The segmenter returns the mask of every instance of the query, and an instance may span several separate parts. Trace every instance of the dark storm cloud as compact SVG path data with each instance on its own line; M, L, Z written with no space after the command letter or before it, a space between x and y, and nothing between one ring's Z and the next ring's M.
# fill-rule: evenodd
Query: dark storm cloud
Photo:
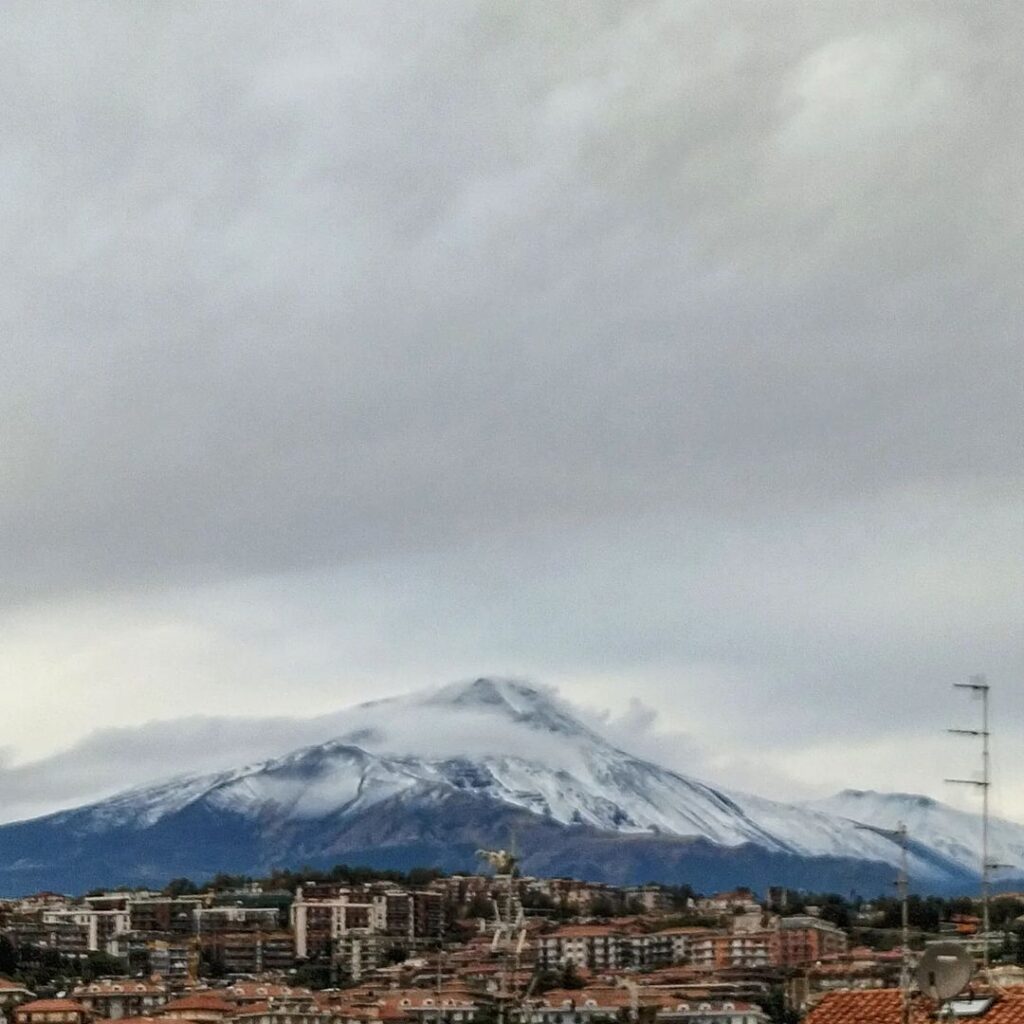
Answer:
M768 722L814 730L859 687L853 731L877 735L930 691L981 666L1012 679L1022 660L1008 610L1021 599L1020 466L1021 11L1016 4L672 3L375 5L22 4L8 8L0 48L4 127L0 152L0 233L8 260L0 291L5 340L0 381L0 597L60 624L128 589L156 604L164 587L196 588L196 607L239 580L311 573L320 581L312 598L280 597L284 618L318 604L360 620L371 613L339 592L358 583L379 603L367 628L378 642L361 666L436 678L499 667L585 688L599 670L626 678L658 666L643 696L665 701L676 684L701 705L720 698L737 707L745 742ZM79 658L47 674L47 649L32 626L15 662L58 690L87 675ZM234 624L197 643L232 693L253 692L225 651L244 645ZM316 628L308 641L326 662L351 650ZM140 625L132 665L154 651ZM109 650L87 671L116 676ZM268 652L266 678L288 662Z

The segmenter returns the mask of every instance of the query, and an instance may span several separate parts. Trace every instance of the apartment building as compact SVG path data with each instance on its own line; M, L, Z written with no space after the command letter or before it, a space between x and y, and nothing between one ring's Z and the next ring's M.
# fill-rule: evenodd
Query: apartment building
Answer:
M195 934L201 936L226 933L259 932L273 932L281 929L282 921L278 909L274 907L228 905L226 906L194 907L192 911Z
M129 928L132 932L160 934L168 936L183 936L192 934L195 926L194 911L205 904L207 897L200 895L190 895L174 897L148 894L140 895L134 894L128 903Z
M569 925L537 938L537 958L544 970L560 969L570 963L596 971L631 968L650 969L670 965L675 962L678 940L669 932L656 932L628 931L612 925Z
M799 966L814 963L823 958L845 953L848 948L848 937L844 931L831 923L816 917L800 915L780 919L776 922L773 961L777 966Z
M366 973L382 966L389 951L395 947L407 950L436 940L442 931L444 904L442 896L437 891L407 890L378 886L354 887L318 884L305 886L296 893L290 912L295 958L329 961L342 976L349 980L358 980Z
M265 973L285 972L293 966L295 957L293 937L289 932L277 930L273 931L244 931L240 932L220 931L202 934L198 940L201 950L208 962L217 963L227 975L261 975Z
M773 965L774 948L773 943L774 931L731 933L709 932L692 936L688 944L690 964L709 970L719 970L725 968L759 968Z

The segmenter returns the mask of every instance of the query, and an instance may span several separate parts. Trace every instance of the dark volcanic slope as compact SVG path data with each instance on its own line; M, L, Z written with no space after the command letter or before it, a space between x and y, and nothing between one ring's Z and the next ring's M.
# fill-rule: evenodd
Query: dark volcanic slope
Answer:
M890 865L848 858L808 857L767 850L750 843L735 847L720 847L701 839L607 833L585 826L569 826L472 795L445 794L428 803L397 798L354 816L333 815L297 822L265 816L256 819L196 802L141 829L123 825L98 833L89 811L70 812L0 828L0 892L11 895L35 890L82 891L92 887L125 884L156 885L181 875L201 880L221 871L256 875L275 867L328 867L339 862L405 870L418 866L436 866L451 872L476 868L476 849L506 845L514 834L526 872L545 875L568 875L619 884L635 884L652 880L693 883L707 890L745 884L758 888L773 884L838 891L882 892L892 885ZM950 879L951 890L970 885L969 879Z

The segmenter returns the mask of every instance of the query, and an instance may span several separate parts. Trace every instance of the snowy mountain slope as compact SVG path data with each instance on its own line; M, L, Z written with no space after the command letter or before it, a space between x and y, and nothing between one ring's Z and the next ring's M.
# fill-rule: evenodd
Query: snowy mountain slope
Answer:
M34 845L55 843L56 858L47 870L59 870L61 843L73 842L76 861L85 872L90 852L118 843L122 860L133 850L162 864L208 863L205 849L191 855L184 847L173 861L161 859L163 846L178 844L183 828L200 844L237 864L313 862L309 859L358 849L370 858L428 856L447 862L455 858L454 835L462 835L458 856L471 856L474 841L501 820L538 833L555 863L566 866L586 841L604 845L596 867L612 873L612 849L633 858L634 871L672 871L684 856L704 855L709 870L726 872L729 857L749 871L760 870L770 858L774 870L800 875L799 864L817 860L847 880L857 863L874 865L872 878L886 877L899 858L892 839L858 827L848 807L793 806L750 795L728 792L668 770L614 747L551 694L519 682L482 679L351 708L339 739L232 771L179 779L133 790L90 806L0 828L0 876L15 869ZM912 876L924 886L961 885L977 864L968 840L972 823L949 820L957 829L932 846L916 844L911 860Z
M900 822L906 824L910 841L926 846L953 862L970 870L977 870L981 857L981 832L979 816L953 808L925 796L901 793L880 793L873 791L846 790L831 797L804 805L831 815L835 815L880 828L895 829ZM992 862L1002 865L1001 872L1010 876L1024 875L1024 825L993 817L989 825L989 851Z

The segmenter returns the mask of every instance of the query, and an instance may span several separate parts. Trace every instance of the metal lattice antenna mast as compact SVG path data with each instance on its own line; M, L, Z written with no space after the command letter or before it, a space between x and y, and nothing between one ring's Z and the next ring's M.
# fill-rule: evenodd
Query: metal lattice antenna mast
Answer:
M901 1003L901 1024L910 1024L910 1003L911 981L909 938L909 882L908 859L908 828L903 822L898 822L896 829L888 829L860 824L856 825L857 828L876 833L897 841L900 846L900 868L896 883L901 905L901 966L900 981Z
M910 1016L910 961L909 938L909 885L908 862L908 836L907 827L902 821L897 824L896 835L901 847L900 870L897 884L901 902L901 976L900 980L901 996L901 1024L909 1024Z
M442 901L438 920L437 943L437 964L435 990L435 1024L442 1024L443 961L444 947L446 933L445 924L446 905L447 899Z
M980 738L982 747L982 779L945 779L949 783L973 786L982 789L982 815L981 889L983 942L983 966L986 972L989 968L990 888L990 873L993 866L989 854L989 804L990 774L989 687L983 675L975 675L966 683L954 683L954 688L967 690L982 700L982 723L980 729L949 729L950 733L971 737Z

